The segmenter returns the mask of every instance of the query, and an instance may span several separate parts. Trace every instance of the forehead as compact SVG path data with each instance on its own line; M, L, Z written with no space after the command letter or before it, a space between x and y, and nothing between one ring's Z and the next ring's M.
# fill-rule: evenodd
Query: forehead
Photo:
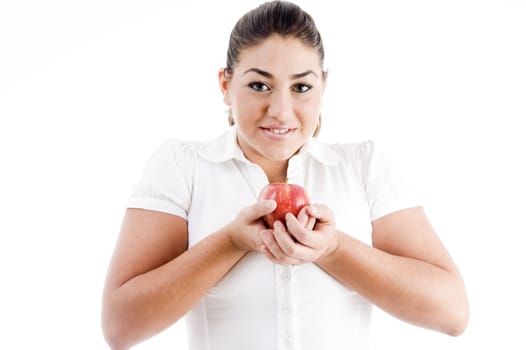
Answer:
M256 67L275 74L282 72L287 75L301 71L312 70L316 72L321 71L321 62L317 50L304 44L301 40L293 37L284 37L275 35L266 39L257 45L246 48L241 51L239 56L239 60L235 68L236 71L245 71L245 69Z

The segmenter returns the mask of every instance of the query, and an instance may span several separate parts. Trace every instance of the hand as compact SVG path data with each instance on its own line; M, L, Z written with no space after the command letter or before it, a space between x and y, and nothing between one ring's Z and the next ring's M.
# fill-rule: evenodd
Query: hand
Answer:
M260 248L263 243L260 234L266 227L261 219L264 215L269 214L275 209L277 204L274 200L264 200L248 206L242 209L238 214L234 220L227 225L227 230L230 240L235 247L241 250L248 251L256 250L260 252Z
M321 205L307 206L304 211L300 211L297 218L290 213L286 215L286 227L279 221L275 222L274 226L274 230L265 230L261 232L261 238L264 244L260 249L271 260L276 263L283 264L300 264L308 262L314 262L321 258L332 254L338 246L339 242L339 237L335 225L334 216L331 210L327 206Z

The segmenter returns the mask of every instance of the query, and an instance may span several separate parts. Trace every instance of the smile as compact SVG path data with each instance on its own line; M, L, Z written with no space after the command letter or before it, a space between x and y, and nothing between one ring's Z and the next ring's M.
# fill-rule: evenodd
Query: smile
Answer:
M266 136L270 139L274 141L284 141L284 140L289 138L290 135L294 134L294 133L296 129L294 128L290 128L270 127L263 127L261 128Z
M265 130L277 135L284 135L292 131L292 129L286 128L265 128Z

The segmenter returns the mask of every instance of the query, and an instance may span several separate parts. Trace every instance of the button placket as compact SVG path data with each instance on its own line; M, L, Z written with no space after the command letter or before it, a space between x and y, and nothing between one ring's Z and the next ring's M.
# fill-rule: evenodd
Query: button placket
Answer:
M240 173L244 179L247 185L250 189L254 196L255 200L258 200L261 189L268 184L268 180L266 175L262 168L255 164L245 161L238 160L234 163L237 167Z
M301 164L302 158L303 160L303 155L296 155L289 160L289 162L287 170L287 179L289 183L297 184L303 186L303 172Z
M294 349L294 332L293 327L294 321L293 284L292 267L289 265L281 266L283 265L275 265L276 273L277 318L278 340L278 349L288 350L290 349Z

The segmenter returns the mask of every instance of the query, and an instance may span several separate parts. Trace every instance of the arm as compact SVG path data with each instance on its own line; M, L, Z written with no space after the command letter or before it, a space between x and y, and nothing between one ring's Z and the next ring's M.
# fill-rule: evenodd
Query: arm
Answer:
M310 261L314 262L344 285L355 290L366 298L386 311L405 321L453 335L459 335L465 328L469 317L468 304L462 279L458 270L426 218L422 208L414 208L402 210L383 217L373 222L373 247L367 245L346 234L337 231L334 225L334 219L329 208L322 206L315 212L309 209L309 213L318 219L314 232L307 230L291 215L287 216L287 230L282 224L275 227L273 236L264 232L265 252L274 261L280 263L300 263ZM295 237L298 243L291 240L290 235Z
M274 206L263 203L259 203L242 210L235 220L188 249L187 222L178 216L153 211L137 209L128 209L125 215L121 231L108 272L103 295L102 326L107 341L113 349L126 349L158 333L171 325L179 319L249 251L253 246L259 248L261 243L255 238L264 227L259 218L273 210Z
M318 260L318 265L345 285L352 288L381 308L399 318L417 325L453 335L460 335L465 328L469 318L468 303L461 275L431 226L421 208L411 208L392 213L373 222L373 248L345 234L338 233L339 243L337 248L333 253Z

